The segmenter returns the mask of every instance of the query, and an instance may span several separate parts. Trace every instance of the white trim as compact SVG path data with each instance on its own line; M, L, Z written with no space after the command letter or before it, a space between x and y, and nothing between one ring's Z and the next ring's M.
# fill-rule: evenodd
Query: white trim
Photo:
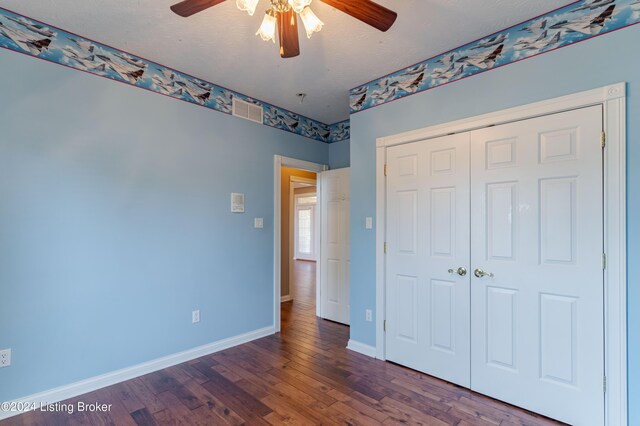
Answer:
M280 298L281 303L282 303L294 300L293 299L293 295L292 297L291 291L289 295L281 296L281 300Z
M384 245L386 237L386 178L384 174L384 169L386 161L386 148L383 146L377 146L376 151L376 222L375 228L376 232L376 326L376 358L386 361L385 348L384 323L386 308L385 284L386 266L384 250Z
M273 281L274 291L273 326L276 333L281 331L281 314L280 310L281 288L281 223L281 167L288 167L311 171L318 173L325 170L328 170L328 166L320 164L278 155L274 155L274 233L274 283Z
M267 336L275 333L274 328L270 326L225 339L136 365L97 376L14 400L18 405L34 405L37 409L42 405L52 404L128 380L204 356ZM15 416L23 413L23 411L0 411L0 420Z
M316 195L317 197L316 206L319 206L316 210L315 232L317 237L315 243L315 247L317 259L316 266L316 316L319 317L321 316L321 276L321 266L320 268L322 232L321 232L322 210L320 206L322 189L321 180L321 174L318 173L316 183Z
M376 358L376 347L375 347L350 339L348 342L347 349L354 351L372 358Z
M472 130L519 120L526 118L530 118L582 107L598 104L608 101L625 97L625 83L619 83L613 85L565 96L477 116L458 120L438 125L385 137L377 138L376 147L386 147L444 136L448 134Z
M607 255L607 267L604 272L605 296L605 374L607 378L607 391L605 395L605 425L610 426L627 426L627 332L626 309L627 298L626 255L626 83L623 82L583 92L491 113L376 139L376 310L376 358L385 359L385 338L383 328L385 312L385 272L384 247L386 215L384 164L388 147L486 127L593 105L603 105L604 123L607 140L604 157L605 197L605 251Z
M627 425L628 419L627 405L628 401L627 384L627 271L626 184L626 108L625 86L609 87L609 97L604 103L604 127L607 138L607 146L604 153L605 199L605 251L607 255L607 268L604 275L605 283L605 373L607 377L607 391L605 399L605 412L607 425Z

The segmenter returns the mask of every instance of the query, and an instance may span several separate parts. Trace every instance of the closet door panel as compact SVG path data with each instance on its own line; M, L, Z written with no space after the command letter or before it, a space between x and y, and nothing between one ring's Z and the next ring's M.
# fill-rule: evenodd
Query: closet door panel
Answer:
M602 151L600 143L602 113L600 105L478 130L471 133L471 266L489 275L471 276L471 389L571 424L602 424L604 419L603 378L603 259Z
M469 386L470 339L469 330L469 274L457 274L458 268L469 269L469 134L465 133L389 148L387 152L387 264L386 311L387 331L386 355L388 359L463 386Z

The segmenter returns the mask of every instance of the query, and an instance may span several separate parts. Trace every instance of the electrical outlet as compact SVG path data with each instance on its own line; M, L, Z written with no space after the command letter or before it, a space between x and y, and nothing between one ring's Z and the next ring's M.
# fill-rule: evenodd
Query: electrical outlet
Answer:
M200 310L195 310L193 311L192 312L192 323L195 323L193 324L200 322Z
M366 311L365 317L366 321L371 322L372 320L372 310L368 309Z
M373 218L371 217L366 217L365 220L365 228L368 229L372 229L373 227Z
M11 349L3 349L5 350L0 350L0 368L3 367L7 367L11 365Z

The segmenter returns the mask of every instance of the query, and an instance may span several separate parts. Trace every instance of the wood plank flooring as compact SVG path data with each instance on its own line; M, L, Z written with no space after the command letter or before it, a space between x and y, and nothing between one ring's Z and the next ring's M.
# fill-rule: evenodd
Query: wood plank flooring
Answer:
M419 425L494 425L555 425L559 423L400 366L372 359L345 349L349 333L349 327L315 318L315 262L296 262L294 270L294 301L283 304L281 333L140 377L63 402L77 407L78 402L111 404L111 411L62 413L34 411L3 421L0 425L196 425L383 425L396 424Z

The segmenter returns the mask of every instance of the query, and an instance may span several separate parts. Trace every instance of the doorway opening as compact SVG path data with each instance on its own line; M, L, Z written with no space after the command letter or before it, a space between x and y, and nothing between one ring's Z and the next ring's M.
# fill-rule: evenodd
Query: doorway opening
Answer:
M319 247L316 247L317 238L313 238L317 235L315 216L317 173L297 168L282 166L281 171L281 292L281 303L294 301L296 290L295 285L294 263L301 261L315 261L315 253L319 252Z
M304 188L315 188L318 173L327 170L329 166L276 155L274 159L274 312L274 327L276 332L280 332L282 315L281 304L297 299L296 286L292 284L292 278L305 285L305 289L300 291L301 298L300 303L310 303L304 298L310 287L314 297L315 291L315 283L319 281L317 277L319 271L314 262L295 260L296 256L295 221L296 214L295 203L295 190L300 189L301 194L309 190ZM319 256L319 238L315 238L319 233L320 222L316 219L312 229L307 229L311 226L306 219L311 220L311 213L302 213L304 235L302 238L303 254ZM310 300L313 315L315 315L315 297ZM301 262L306 268L297 268L295 262ZM316 202L320 196L316 194Z
M328 171L327 166L279 156L275 156L274 163L274 328L277 334L283 328L281 305L293 301L292 305L296 304L298 290L307 296L299 303L308 306L307 313L329 320L349 325L349 182L350 170L346 168Z

